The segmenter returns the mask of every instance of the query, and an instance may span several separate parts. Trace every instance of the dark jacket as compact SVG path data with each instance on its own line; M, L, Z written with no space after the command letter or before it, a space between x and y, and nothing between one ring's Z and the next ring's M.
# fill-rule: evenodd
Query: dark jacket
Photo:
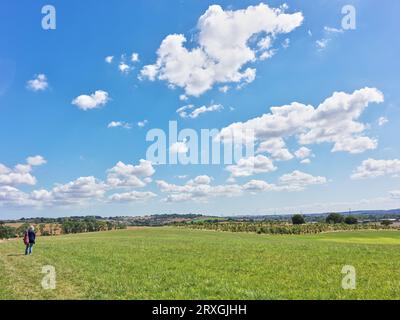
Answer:
M34 244L35 243L36 235L34 231L32 230L28 230L28 234L29 242L30 243Z

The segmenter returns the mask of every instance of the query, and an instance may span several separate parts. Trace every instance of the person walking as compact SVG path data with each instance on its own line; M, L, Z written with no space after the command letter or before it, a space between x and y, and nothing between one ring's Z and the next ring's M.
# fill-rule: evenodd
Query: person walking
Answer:
M33 225L32 227L31 225L28 230L25 232L24 239L24 244L26 245L25 254L26 255L31 255L32 253L32 248L35 243L36 237L36 236Z

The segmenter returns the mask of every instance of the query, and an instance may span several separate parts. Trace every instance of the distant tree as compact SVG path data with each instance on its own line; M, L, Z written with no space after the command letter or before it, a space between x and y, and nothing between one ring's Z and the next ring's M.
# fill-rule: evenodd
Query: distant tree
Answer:
M292 216L292 223L295 225L300 225L305 223L305 220L303 215L297 214Z
M386 226L392 225L394 223L388 220L383 220L382 222L381 220L381 225Z
M345 223L351 225L356 224L358 223L358 219L356 217L352 216L346 216L344 220Z
M337 213L332 213L327 216L326 221L327 223L334 224L343 223L344 219L345 218L341 215Z

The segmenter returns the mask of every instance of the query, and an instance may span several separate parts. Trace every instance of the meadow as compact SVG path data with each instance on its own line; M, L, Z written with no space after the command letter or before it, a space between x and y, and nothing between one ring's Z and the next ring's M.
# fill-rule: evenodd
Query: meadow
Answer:
M363 231L337 232L308 235L270 235L250 233L236 233L168 227L158 227L46 237L39 237L32 256L23 256L23 245L21 239L0 242L0 299L400 299L400 231ZM355 266L357 274L356 290L344 290L341 285L344 276L341 272L343 265ZM44 265L55 266L57 285L55 290L44 290L40 284L44 276L41 272Z

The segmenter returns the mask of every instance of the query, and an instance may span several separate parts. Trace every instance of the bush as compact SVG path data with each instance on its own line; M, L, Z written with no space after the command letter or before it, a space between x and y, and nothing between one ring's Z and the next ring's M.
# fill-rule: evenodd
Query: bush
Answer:
M381 221L381 225L385 226L389 226L393 224L392 222L388 220L383 220L385 221Z
M292 221L293 225L300 225L305 223L305 220L303 216L299 214L297 214L292 216Z
M356 224L358 223L358 219L356 217L352 216L347 216L344 220L345 223L351 225Z
M326 222L332 224L336 224L343 223L344 219L345 218L341 215L337 213L332 213L328 215L326 219Z
M0 225L0 239L4 239L15 238L16 236L16 228L3 225Z

